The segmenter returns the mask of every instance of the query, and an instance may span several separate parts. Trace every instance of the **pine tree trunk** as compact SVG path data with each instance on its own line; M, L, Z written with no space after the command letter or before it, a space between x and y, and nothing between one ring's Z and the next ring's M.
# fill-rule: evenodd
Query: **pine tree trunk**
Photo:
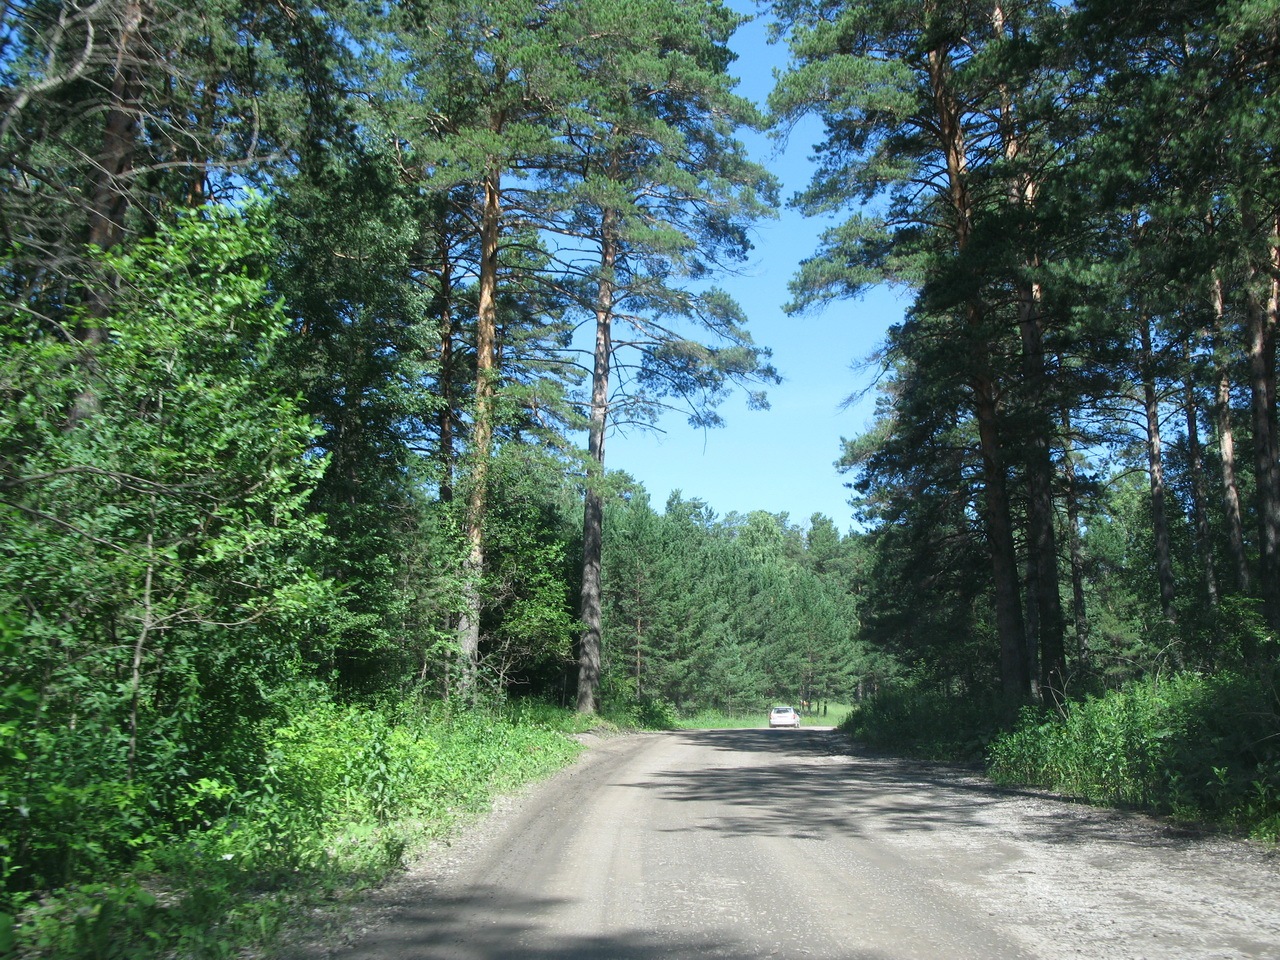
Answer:
M94 161L94 170L89 187L89 203L86 242L104 251L113 249L123 240L131 190L129 178L132 173L142 110L144 68L147 62L146 33L149 11L140 0L126 0L120 12L112 59L114 64L107 102L101 147ZM84 361L91 369L94 363L93 355L108 337L105 319L109 314L114 295L110 277L91 277L87 284L85 318L77 328L77 336L84 349ZM80 391L73 402L68 422L74 425L98 412L99 404L95 387L89 386Z
M1192 500L1197 546L1200 556L1203 584L1210 607L1216 609L1219 603L1219 597L1210 531L1202 450L1199 435L1198 407L1188 356L1188 367L1184 387L1184 400L1189 464L1192 484Z
M213 141L217 115L218 99L217 94L218 90L216 82L211 82L201 90L199 98L200 105L196 113L196 127L189 148L184 151L191 168L185 204L192 209L205 205L209 198L207 178L207 165L208 157L202 152L197 152L201 145Z
M1038 643L1040 659L1040 682L1042 694L1053 705L1058 706L1065 696L1066 669L1064 640L1065 624L1060 592L1054 504L1052 486L1054 471L1049 442L1049 417L1036 416L1034 429L1028 443L1027 470L1028 496L1028 563L1035 568L1035 590L1026 601L1037 608ZM1024 291L1020 325L1022 338L1024 379L1028 382L1030 402L1042 412L1046 399L1046 367L1038 289L1033 285Z
M1256 472L1255 484L1260 546L1260 589L1265 619L1272 630L1280 630L1280 464L1277 460L1275 393L1275 332L1278 301L1275 276L1267 276L1268 302L1264 304L1252 288L1247 318L1248 360ZM1280 253L1273 248L1273 256Z
M1005 695L1012 700L1026 700L1030 686L1030 675L1025 646L1017 566L1005 465L1000 441L995 384L986 372L990 365L990 349L980 330L983 306L976 301L968 304L965 320L973 340L973 369L978 372L970 381L975 416L977 420L984 478L984 510L992 570L996 618L1001 654L1001 683ZM967 249L972 233L973 208L968 189L968 171L964 133L960 119L960 106L951 85L952 73L949 48L942 46L927 51L927 63L939 148L945 161L956 251L962 253Z
M470 448L471 467L466 529L468 552L465 564L464 610L459 622L458 632L462 672L458 685L464 693L474 688L478 663L481 607L480 582L485 570L485 549L483 530L488 498L488 472L494 428L494 401L498 377L497 360L497 283L501 210L500 173L494 170L485 179L480 231L481 251L477 309L475 409Z
M1066 481L1066 506L1068 522L1068 543L1071 571L1073 616L1076 636L1076 655L1083 662L1087 660L1089 645L1089 625L1084 590L1084 568L1080 529L1078 483L1073 452L1070 413L1064 409L1063 414L1064 448L1064 470Z
M605 437L607 422L612 344L611 330L614 308L613 272L617 251L615 213L606 210L602 219L600 275L596 303L596 331L589 436L589 453L594 466L594 475L587 478L585 499L583 536L584 548L581 599L581 616L584 626L579 645L579 675L577 695L577 711L588 714L596 712L601 665L602 628L601 581L603 501L599 483L603 480Z
M126 181L132 170L139 128L144 66L148 59L145 35L148 12L140 0L127 0L121 11L113 59L115 66L112 76L101 148L95 162L91 187L87 242L106 251L117 245L124 236L124 218L129 205L129 188Z
M1224 357L1219 360L1219 370L1215 415L1222 474L1224 510L1227 523L1228 542L1238 590L1247 594L1250 588L1250 575L1244 540L1241 500L1236 472L1236 462L1231 407L1231 386L1228 360ZM1225 325L1225 299L1221 277L1214 276L1214 306L1217 332L1220 337Z
M1040 682L1039 642L1041 633L1039 596L1040 588L1040 573L1035 554L1035 548L1028 537L1026 562L1023 571L1022 591L1025 597L1025 603L1022 609L1024 618L1023 633L1027 671L1030 678L1031 695L1034 700L1041 695Z
M1030 689L1030 671L1022 626L1016 555L1008 496L1006 472L1000 447L994 389L990 383L980 381L974 384L975 410L978 423L984 475L984 507L994 586L997 629L1000 642L1001 682L1004 695L1011 700L1025 700Z
M1166 503L1166 488L1164 483L1159 410L1154 374L1150 318L1144 315L1140 322L1140 357L1146 427L1153 530L1162 615L1166 621L1175 621L1175 582L1173 572Z
M1019 327L1022 346L1022 373L1031 410L1031 429L1026 456L1028 529L1027 590L1029 669L1039 682L1042 695L1053 705L1059 705L1065 696L1065 624L1060 591L1053 494L1054 471L1050 446L1052 419L1047 403L1047 370L1044 346L1044 316L1042 310L1042 291L1038 282L1018 282ZM1003 155L1013 173L1005 189L1010 207L1025 212L1034 208L1039 188L1033 177L1018 168L1017 161L1023 147L1009 86L1000 84L1000 126ZM992 7L992 26L996 35L1003 38L1011 33L1003 4L997 1ZM1025 267L1032 272L1040 265L1032 238L1026 242Z

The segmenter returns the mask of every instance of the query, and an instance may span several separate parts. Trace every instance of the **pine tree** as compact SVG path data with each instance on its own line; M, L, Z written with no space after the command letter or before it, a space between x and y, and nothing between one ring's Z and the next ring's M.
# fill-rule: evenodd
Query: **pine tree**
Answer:
M751 343L740 308L721 292L698 288L718 266L742 259L750 248L746 230L753 219L766 214L773 184L763 169L747 161L735 128L758 121L753 107L732 93L727 42L740 20L714 0L647 0L643 3L581 3L574 8L569 36L579 71L581 115L571 117L565 132L566 157L552 187L563 214L556 228L567 239L562 255L595 327L591 393L588 402L590 472L584 503L584 554L578 709L594 712L601 657L601 551L603 512L602 481L606 432L611 421L648 421L671 397L689 405L690 421L703 426L719 422L715 407L731 383L775 380L764 350ZM577 255L584 240L591 259ZM619 341L618 325L628 328Z

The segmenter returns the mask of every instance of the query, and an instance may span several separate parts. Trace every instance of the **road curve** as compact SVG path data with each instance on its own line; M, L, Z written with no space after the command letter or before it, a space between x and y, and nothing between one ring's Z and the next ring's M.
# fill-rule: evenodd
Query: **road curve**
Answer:
M604 740L573 767L498 811L482 828L423 863L355 920L360 936L342 948L315 946L307 953L352 960L650 960L658 958L829 958L835 960L1054 958L1280 958L1280 856L1257 845L1192 834L1143 818L993 788L981 779L951 770L854 752L830 730L758 730L652 733Z

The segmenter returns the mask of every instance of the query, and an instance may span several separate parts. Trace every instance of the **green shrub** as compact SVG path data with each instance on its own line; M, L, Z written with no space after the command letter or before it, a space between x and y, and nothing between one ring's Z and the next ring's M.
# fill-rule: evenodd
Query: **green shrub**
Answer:
M1068 704L1060 717L1028 709L1014 729L991 744L989 772L1000 782L1041 785L1095 802L1138 807L1249 830L1262 836L1275 836L1280 822L1280 723L1274 677L1226 672L1211 676L1191 673L1133 682L1118 690Z
M670 730L679 726L679 716L673 704L660 697L641 696L629 698L613 698L606 702L602 714L608 722L621 728L647 730Z
M679 727L687 729L735 729L763 727L767 725L767 715L765 709L742 715L732 715L713 708L706 708L680 717Z
M855 706L839 726L839 730L872 747L903 752L921 759L967 762L981 761L989 743L1008 726L1012 716L1008 704L999 698L957 694L917 685L904 685L884 690Z
M265 724L257 735L260 747L234 775L200 777L175 786L165 821L148 814L131 836L122 816L115 820L120 842L138 850L131 869L125 870L105 859L92 883L65 884L9 899L9 912L0 909L0 947L8 935L21 956L124 958L233 956L242 944L270 940L285 918L303 902L375 882L400 863L407 849L484 807L494 794L547 774L569 762L581 747L547 723L535 723L506 710L453 712L440 705L349 706L320 700L294 706L285 723ZM139 798L98 787L96 794L86 789L68 792L68 802L90 799L128 811L140 806ZM67 821L71 830L89 830L104 818ZM89 835L69 839L78 850L102 842Z

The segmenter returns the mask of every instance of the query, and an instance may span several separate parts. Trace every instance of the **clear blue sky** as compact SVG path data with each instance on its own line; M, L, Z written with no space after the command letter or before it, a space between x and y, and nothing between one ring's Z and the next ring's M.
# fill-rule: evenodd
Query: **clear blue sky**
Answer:
M793 522L804 524L814 512L825 513L844 531L852 525L845 480L832 466L840 453L840 439L861 433L869 423L874 397L843 410L843 400L867 386L868 376L852 369L877 349L889 326L901 319L904 302L888 290L877 289L861 300L836 303L817 314L789 318L781 308L789 298L787 286L801 260L813 253L824 223L784 209L780 219L758 225L754 261L742 276L722 277L720 282L746 310L753 339L773 350L773 361L785 381L769 389L770 411L749 411L743 395L732 396L721 408L727 426L705 432L689 426L684 415L670 414L660 424L665 433L653 435L635 431L611 435L606 444L606 467L625 471L643 483L659 511L673 489L707 502L719 515L761 509L774 513L787 512ZM785 63L785 49L765 43L765 23L756 20L739 31L732 44L739 57L733 67L741 80L738 92L762 104L772 85L772 69ZM784 199L808 183L810 149L820 129L816 125L797 131L781 155L766 137L744 137L754 156L782 180ZM732 0L731 5L744 12L752 10L751 0Z

